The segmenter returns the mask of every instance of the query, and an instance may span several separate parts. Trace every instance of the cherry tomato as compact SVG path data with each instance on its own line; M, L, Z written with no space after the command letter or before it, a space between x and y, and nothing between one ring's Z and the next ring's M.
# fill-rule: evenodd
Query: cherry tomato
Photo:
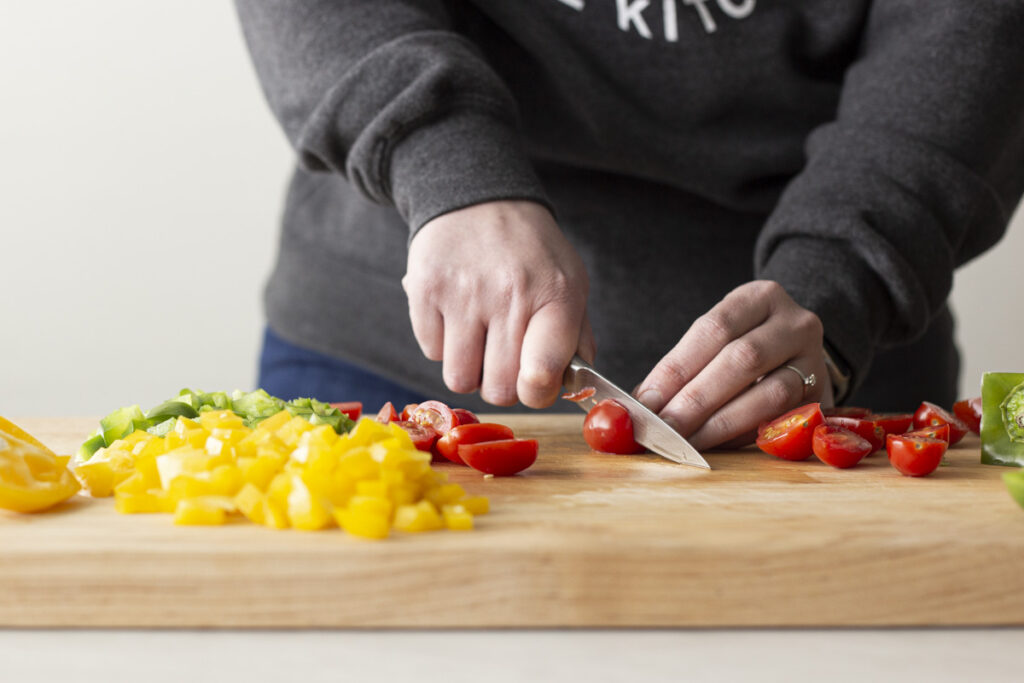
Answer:
M825 421L819 403L812 403L794 409L770 422L760 424L756 444L762 451L787 460L797 461L809 458L813 452L812 444L814 429Z
M887 438L887 451L890 462L902 475L916 477L928 475L938 467L947 448L946 442L940 439L903 435L889 434Z
M430 426L411 421L394 420L393 423L406 431L412 439L414 445L417 449L422 451L431 452L434 444L439 439L439 434Z
M944 440L948 445L951 433L949 424L943 424L936 426L924 428L904 433L907 436L924 437Z
M469 423L457 426L439 438L435 445L435 450L446 459L458 464L466 465L458 456L458 449L459 445L478 443L487 441L508 440L514 438L513 430L507 426L495 423Z
M406 421L411 419L411 415L418 405L417 403L410 403L406 404L400 414L400 419Z
M458 419L450 408L441 401L429 400L419 404L410 414L410 420L433 427L440 434L445 434L458 424Z
M823 414L826 418L831 417L850 417L862 419L867 418L871 412L869 409L855 406L834 406L836 407L822 409Z
M466 425L480 422L479 418L472 412L466 409L460 408L454 408L452 411L458 420L458 425Z
M953 445L960 441L969 430L968 424L937 405L924 401L913 415L913 422L915 429L946 424L950 425L950 435L949 444Z
M362 402L356 401L350 402L334 402L329 404L347 416L353 421L357 421L361 415L363 406Z
M848 468L854 466L872 451L872 445L870 441L843 427L825 423L817 426L813 431L812 444L813 453L823 462L837 468Z
M596 404L588 413L583 424L583 436L588 445L596 451L619 454L631 454L643 452L644 448L635 441L632 420L627 410L613 399L606 399Z
M458 445L458 456L464 463L481 472L498 476L509 476L522 471L531 466L536 460L538 449L538 442L534 439L508 439L510 440L489 441L472 444Z
M881 426L870 420L852 417L836 416L826 416L825 421L828 424L844 428L867 440L871 447L870 454L885 447L885 433Z
M907 413L882 413L882 414L870 414L867 419L874 421L877 425L881 426L886 435L891 434L901 434L907 431L913 423L913 414Z
M980 425L982 413L982 397L978 397L970 399L965 399L954 403L953 408L954 414L967 424L970 431L976 434L980 434Z
M378 413L375 419L377 422L386 423L397 421L400 419L392 403L389 401L384 404Z

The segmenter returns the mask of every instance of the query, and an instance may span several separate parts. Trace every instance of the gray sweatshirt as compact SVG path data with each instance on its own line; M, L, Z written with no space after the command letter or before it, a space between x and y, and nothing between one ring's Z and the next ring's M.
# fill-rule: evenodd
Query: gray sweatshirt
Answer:
M954 269L998 242L1024 189L1024 0L316 0L236 0L245 35L268 100L298 156L287 197L278 257L264 294L269 326L292 343L356 362L421 392L478 409L481 403L445 391L439 365L425 359L414 342L401 283L409 239L428 220L452 210L493 199L528 199L547 204L587 265L591 280L589 310L598 346L597 366L627 387L638 383L695 320L734 287L755 278L775 280L823 321L827 342L858 388L848 401L886 410L912 409L922 399L951 404L959 369L948 305Z

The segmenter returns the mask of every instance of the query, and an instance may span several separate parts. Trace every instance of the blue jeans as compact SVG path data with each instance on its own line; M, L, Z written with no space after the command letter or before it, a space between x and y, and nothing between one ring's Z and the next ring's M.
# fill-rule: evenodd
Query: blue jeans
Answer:
M272 395L288 400L300 397L310 397L327 402L348 401L362 401L365 411L372 415L388 400L400 411L407 403L418 403L428 400L425 396L348 362L294 345L273 333L268 327L265 331L259 363L258 385Z

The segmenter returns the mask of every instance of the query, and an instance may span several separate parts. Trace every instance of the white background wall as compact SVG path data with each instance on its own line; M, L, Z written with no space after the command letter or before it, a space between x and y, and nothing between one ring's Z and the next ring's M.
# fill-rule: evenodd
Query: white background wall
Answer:
M0 11L0 415L92 415L129 403L153 404L187 385L209 390L253 387L261 328L260 293L271 262L290 151L262 99L229 1L197 0L160 3L118 0L89 3L61 0L46 3L3 2ZM968 265L957 276L954 297L965 359L960 393L975 395L983 370L1024 370L1024 306L1020 306L1020 265L1024 252L1024 214L1020 213L999 249Z

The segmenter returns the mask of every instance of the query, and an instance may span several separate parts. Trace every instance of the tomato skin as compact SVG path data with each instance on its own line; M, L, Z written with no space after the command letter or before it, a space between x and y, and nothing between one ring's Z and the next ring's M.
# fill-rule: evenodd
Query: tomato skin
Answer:
M406 404L400 414L400 420L407 421L411 419L411 414L416 408L419 404L415 403Z
M870 409L854 406L834 406L834 407L822 409L823 414L826 418L833 417L848 417L862 419L867 418L871 413Z
M951 432L948 423L936 426L923 428L905 433L905 436L925 437L935 439L940 439L949 444Z
M434 400L429 400L419 404L410 414L410 420L422 424L433 427L439 434L445 434L453 428L458 425L458 419L450 407L440 401Z
M478 443L488 441L509 440L514 438L513 430L507 426L495 423L478 423L461 424L440 437L435 444L436 451L449 461L462 465L467 465L458 455L458 449L459 445Z
M967 424L944 409L925 400L919 407L912 418L915 429L946 424L950 425L950 445L956 444L965 436L969 429Z
M889 434L887 438L887 451L890 462L900 473L906 476L916 477L925 476L931 473L938 467L947 448L946 442L941 440L914 436Z
M968 427L970 431L976 434L980 434L980 425L982 413L982 399L980 396L970 399L965 399L954 403L953 408L954 415L961 419Z
M351 401L349 402L335 402L328 404L330 405L338 410L354 421L358 420L362 413L363 406L362 402L356 401Z
M398 421L400 418L392 403L389 401L382 406L375 419L378 422L386 424L390 422Z
M869 454L881 449L885 447L885 433L881 426L873 421L859 418L839 416L826 416L825 419L826 424L837 426L848 430L867 440L872 448Z
M498 476L511 476L528 468L536 461L538 450L538 442L534 439L508 439L510 440L488 441L472 444L465 444L458 446L458 455L467 465L483 473Z
M480 423L479 419L471 410L460 408L451 409L458 421L456 426Z
M419 450L427 452L431 452L434 444L438 439L440 435L430 426L411 421L396 420L392 421L407 432L411 438L415 447Z
M813 436L815 428L825 422L819 403L810 403L792 410L769 422L763 423L759 426L756 444L762 451L783 459L794 461L807 460L813 453Z
M588 445L595 451L618 454L633 454L643 452L644 448L635 441L632 420L628 412L623 406L613 399L606 399L596 404L588 413L583 424L583 436Z
M813 453L823 462L834 467L842 469L854 466L872 451L872 442L843 427L826 423L817 426L813 431L812 444Z
M867 417L882 428L886 435L893 434L901 434L907 431L913 425L913 414L909 413L883 413L879 414L872 414Z

